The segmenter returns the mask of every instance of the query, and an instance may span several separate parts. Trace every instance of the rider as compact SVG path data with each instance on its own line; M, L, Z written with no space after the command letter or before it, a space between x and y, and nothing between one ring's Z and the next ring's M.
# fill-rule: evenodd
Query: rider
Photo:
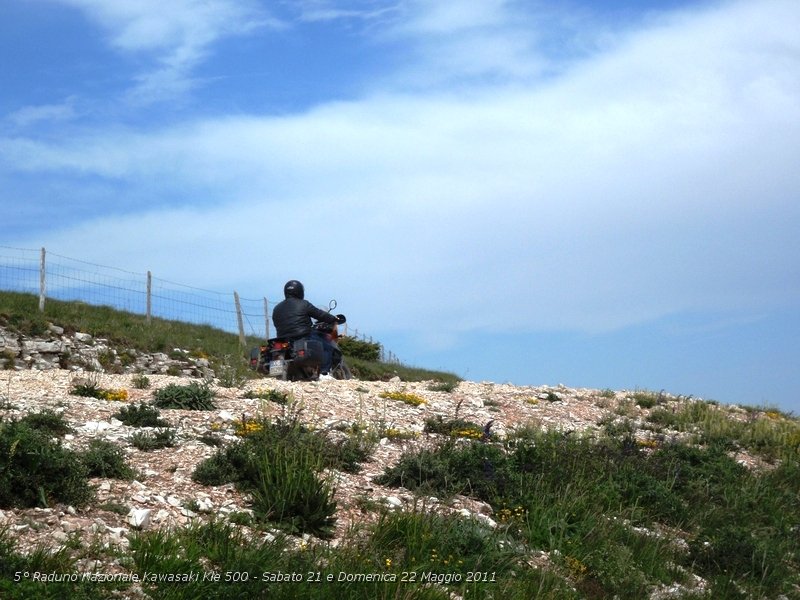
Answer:
M284 300L276 305L271 313L277 336L292 341L305 338L315 339L322 343L323 351L323 360L320 370L322 376L328 375L331 368L333 347L325 335L312 327L312 318L330 324L343 323L347 320L343 314L333 315L316 307L304 299L304 286L299 280L289 280L284 287Z

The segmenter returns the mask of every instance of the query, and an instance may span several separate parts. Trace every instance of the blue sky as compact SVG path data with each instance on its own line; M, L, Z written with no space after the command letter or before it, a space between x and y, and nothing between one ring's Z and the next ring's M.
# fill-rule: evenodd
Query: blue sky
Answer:
M470 379L617 389L653 389L735 403L774 405L800 413L800 201L800 7L795 0L626 2L476 0L273 0L5 0L0 12L0 245L36 248L205 288L275 298L288 278L300 278L318 305L335 296L355 328L368 332L407 363L450 370Z

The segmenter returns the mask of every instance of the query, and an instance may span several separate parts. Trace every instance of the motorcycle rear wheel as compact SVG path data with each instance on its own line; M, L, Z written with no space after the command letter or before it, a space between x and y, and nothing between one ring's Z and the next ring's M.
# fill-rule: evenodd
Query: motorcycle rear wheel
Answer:
M331 375L336 379L343 380L347 380L352 379L352 374L348 366L342 360L339 364L334 367L331 371Z

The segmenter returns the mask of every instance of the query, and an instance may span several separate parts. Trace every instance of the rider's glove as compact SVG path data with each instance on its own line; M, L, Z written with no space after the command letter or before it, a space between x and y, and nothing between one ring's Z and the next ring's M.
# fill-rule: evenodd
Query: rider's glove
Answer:
M336 316L337 322L338 324L342 324L346 322L346 318L345 315L341 314L337 314Z

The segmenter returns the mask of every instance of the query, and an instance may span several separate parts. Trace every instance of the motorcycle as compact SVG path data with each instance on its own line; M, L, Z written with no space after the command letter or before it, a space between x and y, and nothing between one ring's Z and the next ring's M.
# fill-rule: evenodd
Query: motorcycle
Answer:
M314 381L319 379L321 365L323 361L324 351L322 342L313 338L304 338L292 341L279 337L268 339L266 345L251 349L250 358L250 367L267 376L290 381ZM319 321L312 325L314 329L321 333L332 347L333 353L330 375L337 379L352 379L351 372L338 345L338 325ZM328 312L336 308L336 300L330 300Z

